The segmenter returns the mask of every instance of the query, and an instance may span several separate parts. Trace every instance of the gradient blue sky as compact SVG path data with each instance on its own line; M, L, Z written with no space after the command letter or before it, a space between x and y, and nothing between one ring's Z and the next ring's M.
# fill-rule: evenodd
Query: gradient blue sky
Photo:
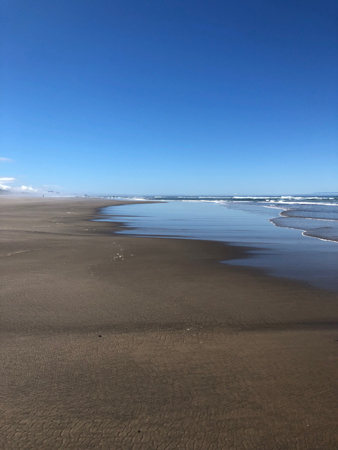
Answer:
M1 121L0 184L15 187L23 185L41 189L46 186L69 193L107 194L285 194L338 190L338 4L336 0L224 0L206 1L192 0L0 0L3 19L1 35Z

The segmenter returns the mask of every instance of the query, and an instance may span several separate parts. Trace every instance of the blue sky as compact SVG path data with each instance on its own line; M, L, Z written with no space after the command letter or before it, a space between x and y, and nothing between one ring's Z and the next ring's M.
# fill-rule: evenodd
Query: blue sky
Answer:
M270 0L188 0L51 0L0 0L3 19L1 35L1 90L0 185L12 190L53 189L68 193L109 194L283 194L337 191L338 153L338 4L336 0L285 0L281 2Z

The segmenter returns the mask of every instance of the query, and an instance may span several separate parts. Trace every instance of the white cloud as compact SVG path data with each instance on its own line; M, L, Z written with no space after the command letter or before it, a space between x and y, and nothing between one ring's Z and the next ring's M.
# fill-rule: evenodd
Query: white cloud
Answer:
M0 190L10 191L13 188L7 184L9 183L12 183L15 179L11 177L0 177Z
M23 186L10 186L9 183L10 185L16 179L12 177L0 177L0 190L4 190L8 192L21 193L28 193L39 192L39 189L34 188L31 186L21 185Z
M17 187L12 189L16 192L37 192L40 190L32 187L33 186L27 186L23 185L21 187Z
M0 162L12 162L13 160L9 158L4 157L0 157Z

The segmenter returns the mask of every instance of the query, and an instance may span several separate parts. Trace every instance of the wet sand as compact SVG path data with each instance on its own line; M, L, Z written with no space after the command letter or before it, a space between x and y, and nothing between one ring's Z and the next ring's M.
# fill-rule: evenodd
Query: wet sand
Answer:
M97 213L99 207L113 205L119 202L89 199L16 199L0 198L0 256L1 284L0 449L121 449L125 450L276 449L338 449L338 294L312 288L297 282L265 276L262 272L219 264L218 261L241 256L242 250L214 242L126 237L112 234L116 224L90 221Z

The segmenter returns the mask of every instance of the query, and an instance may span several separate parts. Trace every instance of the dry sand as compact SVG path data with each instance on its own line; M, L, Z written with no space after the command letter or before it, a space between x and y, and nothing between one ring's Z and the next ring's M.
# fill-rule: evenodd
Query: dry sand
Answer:
M87 199L16 199L0 198L1 342L1 372L0 449L118 449L129 450L298 449L338 449L338 295L290 281L266 276L257 271L222 265L217 261L238 255L239 249L212 242L137 238L113 235L114 223L90 222L99 207L114 204L108 201Z

